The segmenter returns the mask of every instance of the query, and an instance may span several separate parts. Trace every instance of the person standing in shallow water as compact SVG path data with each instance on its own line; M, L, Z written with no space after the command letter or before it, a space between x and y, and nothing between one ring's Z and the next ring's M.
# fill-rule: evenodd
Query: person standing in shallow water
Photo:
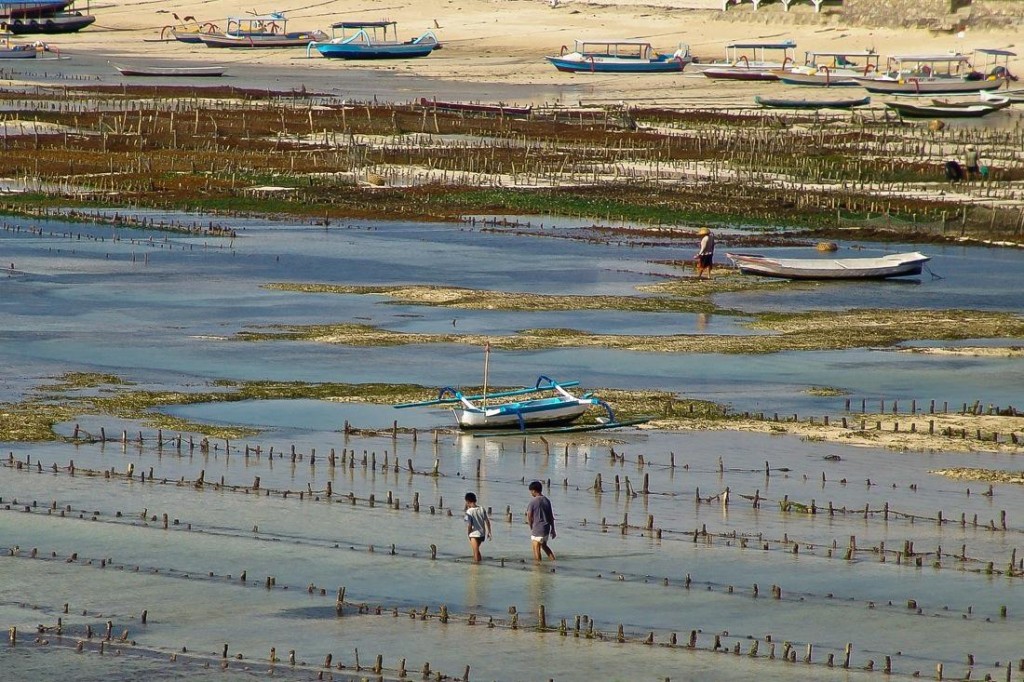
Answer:
M467 524L467 532L474 562L479 562L483 559L479 548L485 540L492 538L491 523L486 511L481 507L477 506L477 499L475 493L469 492L465 494L465 514L464 518Z
M555 524L551 505L549 500L542 493L543 487L541 481L532 481L528 487L532 498L527 506L526 515L526 520L531 529L531 538L534 557L537 562L542 561L542 551L551 560L555 560L555 555L548 545L548 541L556 537Z
M711 274L714 254L715 240L709 228L703 227L697 232L701 237L700 246L695 258L697 262L697 279L701 278L705 271L707 272L707 278L711 279Z

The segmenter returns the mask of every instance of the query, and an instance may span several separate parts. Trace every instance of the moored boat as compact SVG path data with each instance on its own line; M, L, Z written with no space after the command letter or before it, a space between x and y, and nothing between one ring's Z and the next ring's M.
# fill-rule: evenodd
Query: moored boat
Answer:
M918 252L909 252L876 257L835 259L831 258L775 258L756 254L730 253L725 254L742 273L775 278L823 280L878 279L918 275L922 272L923 266L931 258Z
M111 64L122 76L137 77L221 77L225 72L227 67L219 66L164 67L160 66L127 65Z
M774 98L755 96L755 103L767 108L792 109L808 109L812 110L823 109L848 109L870 105L871 97L825 100Z
M806 86L829 87L839 87L858 86L853 76L867 76L878 68L880 56L872 51L834 52L826 52L806 51L804 65L796 66L779 74L779 80L785 84ZM854 62L853 59L860 59L861 63Z
M0 60L12 60L35 59L40 53L53 51L59 54L59 50L52 48L41 41L37 41L33 43L17 44L11 43L11 33L0 33Z
M484 114L518 116L529 116L532 111L532 106L509 105L498 103L493 104L487 103L459 102L442 101L435 99L420 98L420 105L424 107L444 111L464 112Z
M450 386L441 389L436 400L396 405L395 408L419 407L450 404L459 427L463 429L508 428L523 430L531 427L567 424L577 420L592 407L603 406L607 410L610 423L615 422L613 413L606 403L588 395L578 396L572 394L565 388L579 385L578 381L560 383L545 376L540 376L533 387L488 393L468 396ZM499 401L488 405L488 401ZM515 400L521 396L526 399Z
M161 30L160 41L171 40L192 44L198 44L202 42L199 34L210 34L219 32L219 27L211 22L200 23L194 16L187 16L180 19L177 14L171 14L179 23L175 25L164 26Z
M60 12L43 16L15 17L3 20L9 32L19 35L42 34L59 34L76 32L92 24L96 20L94 16L76 12Z
M977 106L984 106L994 110L1006 108L1012 105L1011 100L1007 97L1002 97L988 91L982 91L977 99L964 101L955 101L940 99L932 99L931 101L933 106L948 107L956 107L967 108Z
M873 76L857 76L853 79L871 93L899 95L967 94L990 90L997 90L1005 84L1009 77L1004 70L987 75L972 69L969 56L961 53L894 55L890 59L885 73Z
M965 104L958 103L950 104L933 104L929 105L887 101L885 105L898 113L901 117L912 118L976 118L985 116L998 110L1003 107L996 107L985 103Z
M572 51L563 45L558 56L548 56L544 58L560 71L574 73L661 73L682 71L692 60L688 46L680 45L673 53L657 53L649 42L630 40L576 40Z
M197 34L198 39L208 47L217 48L273 48L305 46L312 42L327 40L327 35L320 30L293 32L287 32L287 19L283 13L277 12L264 15L252 15L241 17L228 17L226 30L222 32L204 33Z
M74 0L0 0L0 17L39 17L53 14L62 11L74 2Z
M796 43L791 40L776 43L756 42L738 42L727 45L725 62L702 67L702 72L707 78L752 81L772 81L779 80L780 75L793 60ZM768 56L777 52L781 59L773 59Z
M404 42L397 38L397 21L344 21L331 25L332 36L329 40L310 42L307 46L307 56L314 47L324 58L336 58L352 60L400 59L426 56L441 46L433 31L427 31L415 38Z

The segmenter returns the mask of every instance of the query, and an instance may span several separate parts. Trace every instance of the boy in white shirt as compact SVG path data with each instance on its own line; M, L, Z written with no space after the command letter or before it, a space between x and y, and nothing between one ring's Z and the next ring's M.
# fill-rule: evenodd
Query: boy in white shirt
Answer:
M485 509L477 505L477 499L474 493L470 492L465 494L465 514L464 519L467 524L467 531L474 561L479 563L482 559L480 548L485 539L492 538L491 524Z

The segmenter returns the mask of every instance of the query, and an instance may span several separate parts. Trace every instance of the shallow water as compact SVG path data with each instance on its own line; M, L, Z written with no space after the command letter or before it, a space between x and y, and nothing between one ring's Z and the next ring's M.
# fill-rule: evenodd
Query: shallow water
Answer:
M540 438L476 439L430 429L451 426L448 412L300 400L179 405L166 411L189 419L257 427L260 434L237 442L213 441L205 452L168 438L160 447L147 426L88 414L74 420L87 432L145 434L145 442L5 444L0 480L0 593L0 622L22 633L15 647L0 646L0 664L18 679L48 678L73 666L76 679L146 679L361 676L381 653L387 677L396 677L401 658L418 675L425 661L444 674L478 679L846 679L858 673L841 669L846 643L852 643L851 669L882 668L888 655L895 674L964 676L973 654L973 678L1005 676L1005 663L1019 659L1019 578L1000 574L1019 551L1024 498L1016 486L956 483L928 472L950 466L1014 468L1011 457L995 454L907 453L745 433L636 431ZM237 331L270 325L361 321L403 331L453 331L503 333L534 326L569 327L612 333L749 333L735 317L601 312L517 313L389 305L380 297L277 292L260 288L265 282L420 283L552 293L623 294L660 277L649 261L679 257L678 251L488 233L465 225L369 224L329 228L232 219L240 237L230 240L48 222L42 235L0 229L0 261L16 265L0 279L0 399L12 400L66 370L112 372L147 389L208 390L211 379L480 384L482 352L460 345L357 348L291 342L246 343L229 340ZM837 386L859 400L1019 403L1019 359L919 356L882 349L747 356L684 355L577 349L491 354L491 382L522 385L542 374L584 381L585 387L658 388L780 416L841 414L844 397L812 397L808 386ZM1017 254L978 248L928 248L942 280L805 287L721 296L719 304L747 310L853 307L1020 309L1013 284L1022 272ZM557 563L534 566L522 518L528 480L545 480L558 518ZM460 516L465 491L475 490L492 513L495 538L484 545L485 563L472 565ZM101 634L108 620L137 643L99 653L96 636L81 654L73 650L88 625ZM36 643L36 625L55 626L61 617L67 634ZM595 638L573 634L575 616L594 618ZM782 663L786 641L802 660L810 644L813 665ZM817 514L781 510L785 499L816 507ZM333 603L338 587L346 587L345 616L337 618ZM343 434L345 421L385 435ZM554 632L535 631L540 603ZM394 421L419 432L386 435ZM223 644L229 644L228 672L220 670ZM447 625L437 619L442 604L453 614ZM327 653L334 656L334 670L320 668ZM713 651L715 634L728 654ZM693 629L698 647L685 648Z

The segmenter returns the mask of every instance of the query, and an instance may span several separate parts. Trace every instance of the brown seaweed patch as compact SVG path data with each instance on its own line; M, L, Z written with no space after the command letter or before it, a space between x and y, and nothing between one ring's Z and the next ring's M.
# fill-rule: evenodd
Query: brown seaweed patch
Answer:
M963 467L956 467L929 471L930 473L947 477L955 480L966 481L978 481L990 483L1006 483L1024 485L1024 472L1019 471L997 470Z
M800 350L831 350L890 346L907 341L967 338L1006 338L1024 336L1024 318L1008 313L972 311L884 310L851 310L847 311L816 311L800 313L758 313L748 327L777 333L756 335L623 335L595 334L579 330L550 328L520 330L515 335L497 337L477 334L432 333L410 333L391 331L369 325L355 324L274 326L239 332L235 338L247 341L276 340L302 340L365 347L449 343L480 346L488 342L495 348L506 350L531 350L592 347L643 352L758 354Z
M687 277L638 287L638 291L652 295L642 296L611 296L553 295L522 292L510 292L425 285L403 285L385 286L279 282L263 285L266 289L294 292L386 296L395 304L487 310L546 311L587 310L624 310L640 312L715 312L709 298L715 294L779 285L772 283L761 283L729 272L710 281Z

